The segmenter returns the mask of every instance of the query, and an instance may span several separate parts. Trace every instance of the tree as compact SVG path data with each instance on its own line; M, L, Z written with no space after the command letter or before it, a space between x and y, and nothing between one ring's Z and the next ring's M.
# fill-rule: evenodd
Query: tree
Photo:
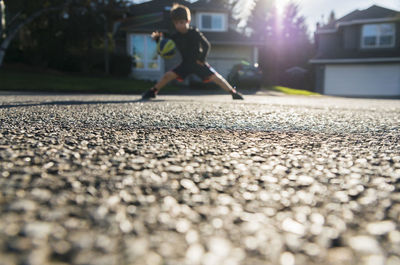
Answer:
M269 16L273 10L274 5L274 1L255 0L253 9L251 13L248 18L246 25L250 31L252 35L257 37L261 41L265 41L267 35L268 27L268 23L270 23Z
M106 74L110 73L110 57L109 53L110 41L110 36L112 36L113 27L115 20L121 18L123 14L128 3L128 0L89 0L85 6L89 16L96 20L98 25L103 25L97 29L102 28L102 34L104 49L104 70Z
M18 30L13 31L16 36L20 32L18 40L13 46L12 55L17 55L19 59L25 62L35 61L34 65L38 64L38 57L41 66L47 66L61 70L90 72L94 68L99 69L99 63L103 64L104 72L108 74L110 70L110 52L112 48L113 28L114 22L121 17L126 10L127 0L41 0L33 4L28 8L23 6L23 0L5 0L7 8L7 17L13 17L20 12L26 18L35 12L39 13L29 21L25 23L20 17L18 22L23 22ZM3 45L8 47L14 37L7 33L8 38L1 39ZM7 25L9 33L15 28L9 19ZM99 49L103 49L103 55L98 54Z
M29 24L37 18L49 12L56 11L60 11L73 1L71 0L54 0L52 1L44 0L26 1L20 0L1 0L1 19L0 44L0 67L2 66L5 54L12 40L16 37L18 32L25 26Z
M251 31L253 36L263 42L264 46L260 48L260 66L264 73L265 81L271 84L281 83L283 80L283 74L285 70L293 66L299 66L307 68L309 58L311 57L313 47L309 38L304 17L299 14L299 6L293 3L289 3L284 9L282 13L278 12L274 2L262 0L256 0L255 6L247 24Z
M104 33L104 51L105 73L108 74L110 73L109 44L109 36L113 29L112 27L116 19L121 17L124 9L127 4L127 0L97 0L97 4L98 12L103 21Z

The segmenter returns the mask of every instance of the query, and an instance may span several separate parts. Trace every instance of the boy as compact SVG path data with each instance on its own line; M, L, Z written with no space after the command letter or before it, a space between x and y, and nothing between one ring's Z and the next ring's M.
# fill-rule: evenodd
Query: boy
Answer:
M171 10L171 17L177 33L169 36L175 43L182 56L182 61L180 65L171 71L167 72L156 84L156 85L147 91L142 95L142 99L146 100L151 98L155 98L160 89L171 81L176 79L182 81L190 74L196 74L205 82L214 82L223 89L231 94L233 99L243 100L243 96L230 86L230 84L206 62L206 58L210 49L210 44L203 34L195 28L189 26L191 19L190 9L185 6L177 4L174 4ZM152 38L157 41L164 35L158 31L152 33Z

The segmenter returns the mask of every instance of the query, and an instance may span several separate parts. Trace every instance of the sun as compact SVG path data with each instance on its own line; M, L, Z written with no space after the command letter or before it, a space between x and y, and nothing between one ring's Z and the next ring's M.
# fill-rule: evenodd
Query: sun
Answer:
M288 0L276 0L275 3L275 5L278 15L283 15L285 7L288 4Z

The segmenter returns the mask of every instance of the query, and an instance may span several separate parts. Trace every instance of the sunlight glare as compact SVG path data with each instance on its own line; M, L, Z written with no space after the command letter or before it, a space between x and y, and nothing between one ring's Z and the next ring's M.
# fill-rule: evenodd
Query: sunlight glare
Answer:
M286 1L284 0L277 0L275 3L275 8L276 6L277 13L279 16L283 15L284 10L286 3Z

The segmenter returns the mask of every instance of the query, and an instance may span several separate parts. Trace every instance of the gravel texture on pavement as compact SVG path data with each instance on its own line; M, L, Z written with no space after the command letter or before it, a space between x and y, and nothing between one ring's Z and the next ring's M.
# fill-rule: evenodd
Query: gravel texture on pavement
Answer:
M400 101L326 97L248 96L244 102L232 101L229 96L159 96L156 101L140 102L137 96L0 95L0 265L28 264L33 265L92 265L180 265L251 265L266 264L295 265L400 264Z

